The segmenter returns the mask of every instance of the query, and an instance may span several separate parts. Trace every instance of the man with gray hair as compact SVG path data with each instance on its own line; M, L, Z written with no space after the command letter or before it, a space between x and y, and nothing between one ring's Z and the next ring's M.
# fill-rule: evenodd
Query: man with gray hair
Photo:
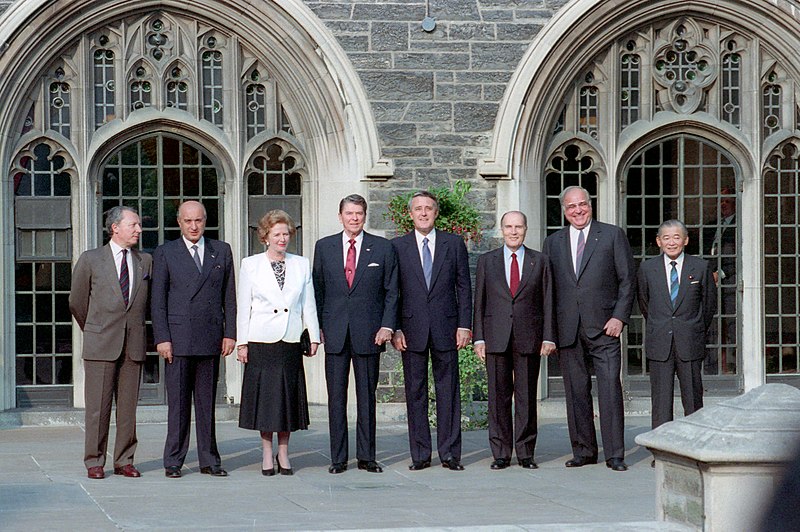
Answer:
M707 261L685 253L685 248L689 241L688 231L683 223L677 220L667 220L659 227L656 242L663 254L642 262L638 274L638 297L640 310L646 320L645 349L651 383L652 429L673 419L674 377L678 377L684 414L690 415L703 406L703 392L701 376L706 343L706 334L713 320L717 305L716 292L712 265Z
M138 213L132 208L117 205L108 212L105 224L111 241L101 248L85 251L79 258L73 273L69 303L70 311L83 332L83 362L85 373L85 447L84 460L90 479L101 479L105 477L104 469L112 404L112 399L116 401L116 432L114 456L114 474L135 478L141 475L132 462L137 444L136 429L136 415L141 370L146 354L145 314L152 269L152 258L136 249L142 229Z

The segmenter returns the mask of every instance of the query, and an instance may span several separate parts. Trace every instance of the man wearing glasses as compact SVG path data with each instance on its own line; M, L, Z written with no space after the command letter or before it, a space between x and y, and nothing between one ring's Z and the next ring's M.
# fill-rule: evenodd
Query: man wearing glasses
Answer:
M597 381L601 431L606 466L615 471L627 471L624 459L624 410L620 377L621 361L620 335L630 316L635 292L635 266L627 236L619 227L592 220L592 207L588 191L578 186L569 186L560 195L562 208L569 225L546 238L542 250L551 260L555 288L559 359L565 385L568 426L574 457L565 463L566 467L578 467L597 463L598 451L591 391L592 385L589 367L593 366Z

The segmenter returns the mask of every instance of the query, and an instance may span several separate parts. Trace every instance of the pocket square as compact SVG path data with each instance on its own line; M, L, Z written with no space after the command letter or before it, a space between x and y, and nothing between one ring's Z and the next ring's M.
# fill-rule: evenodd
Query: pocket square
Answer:
M698 284L700 283L699 279L698 281L693 281L689 284Z
M368 267L377 267L381 265L378 263L370 263L369 262Z
M149 274L145 274L143 278L144 281L150 280L150 278L151 278Z

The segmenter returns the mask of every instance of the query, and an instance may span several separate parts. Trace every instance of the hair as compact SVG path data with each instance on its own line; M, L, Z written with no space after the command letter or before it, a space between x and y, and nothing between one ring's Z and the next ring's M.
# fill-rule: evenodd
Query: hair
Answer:
M675 219L671 219L665 221L661 223L658 229L657 236L661 236L663 230L676 227L680 228L684 237L688 237L688 230L686 226L682 221Z
M266 244L266 240L270 230L277 224L283 223L288 225L290 236L294 237L296 233L296 227L294 222L288 213L279 209L268 211L259 221L258 226L258 235L261 242Z
M367 210L367 203L364 197L358 194L350 194L342 199L339 204L339 213L342 213L345 205L349 203L350 204L358 205L362 207L366 216Z
M523 218L524 225L527 229L527 217L523 212L519 211L508 211L502 215L500 222L501 227L502 227L504 219L506 215L513 214L518 214L522 216Z
M138 211L132 207L124 206L116 206L109 209L106 213L105 228L109 236L113 235L113 230L112 226L120 223L126 211L138 216Z
M420 197L430 198L433 201L435 208L438 214L439 208L438 202L435 196L431 193L427 191L416 191L409 200L408 205L408 210L411 212L413 199Z
M564 200L567 195L574 190L578 190L582 191L584 195L587 202L591 205L591 198L589 192L584 188L580 186L568 186L563 190L559 196L559 201L563 209L565 209Z

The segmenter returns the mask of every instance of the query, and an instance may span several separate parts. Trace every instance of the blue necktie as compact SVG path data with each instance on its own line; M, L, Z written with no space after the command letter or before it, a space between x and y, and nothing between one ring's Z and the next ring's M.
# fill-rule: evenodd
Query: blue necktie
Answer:
M679 285L679 281L678 274L676 266L676 261L671 261L670 286L670 296L673 308L675 307L675 303L678 295Z
M422 259L423 271L427 288L430 289L432 272L432 256L428 244L429 240L426 236L423 240Z

